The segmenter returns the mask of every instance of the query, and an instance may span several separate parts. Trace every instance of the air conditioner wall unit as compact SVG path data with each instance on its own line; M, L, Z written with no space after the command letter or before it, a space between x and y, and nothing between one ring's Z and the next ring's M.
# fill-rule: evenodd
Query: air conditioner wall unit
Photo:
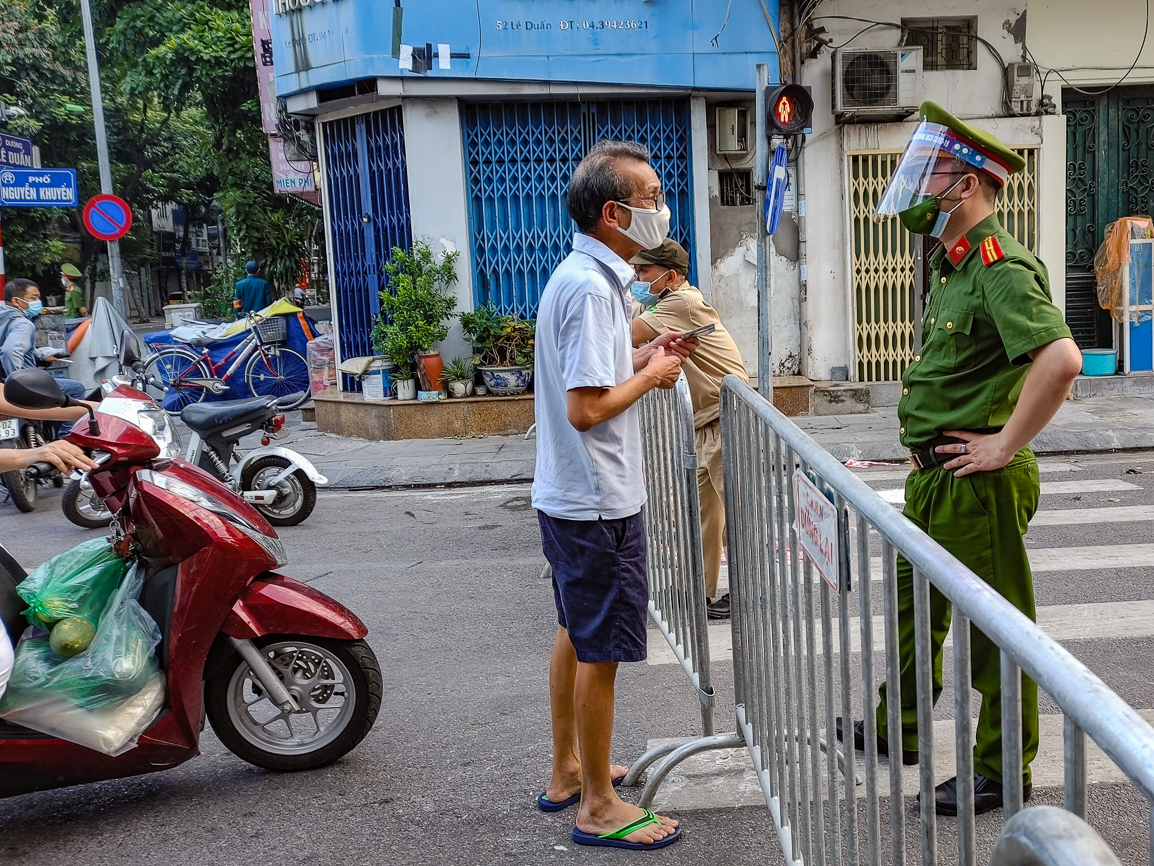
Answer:
M890 49L846 48L834 50L832 61L832 103L834 115L838 122L877 122L901 120L916 112L922 100L921 76L922 70L922 46L905 46Z

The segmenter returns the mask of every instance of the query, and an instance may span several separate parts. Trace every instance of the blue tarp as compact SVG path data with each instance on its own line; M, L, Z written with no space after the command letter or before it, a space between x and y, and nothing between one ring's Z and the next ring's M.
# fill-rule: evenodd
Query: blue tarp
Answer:
M297 314L285 315L286 325L286 345L305 356L308 338ZM221 400L240 399L254 396L244 380L244 364L228 380L230 390L217 397L209 393L205 398L205 402ZM219 364L250 335L247 329L235 335L214 342L207 347L213 363ZM145 334L143 338L149 349L155 352L168 347L177 346L189 349L199 355L203 349L180 342L172 337L172 331L166 330ZM165 409L171 408L168 404L171 398L167 395L162 403ZM217 369L215 376L222 377L227 367ZM235 356L229 360L229 366L236 360ZM310 321L309 328L315 328Z

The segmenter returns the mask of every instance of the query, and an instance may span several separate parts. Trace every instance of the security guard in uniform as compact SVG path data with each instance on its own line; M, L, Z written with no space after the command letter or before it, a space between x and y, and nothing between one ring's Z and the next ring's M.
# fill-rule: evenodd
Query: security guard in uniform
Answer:
M1032 620L1036 616L1032 578L1023 538L1039 501L1038 465L1028 444L1056 414L1081 367L1081 357L1059 310L1052 304L1046 267L1001 227L994 213L994 201L1009 174L1023 169L1024 160L991 135L962 122L931 101L920 106L922 119L882 197L875 218L897 216L910 231L940 239L942 245L931 254L932 281L923 322L923 345L903 376L899 414L901 443L911 450L914 469L907 478L905 515ZM980 632L971 628L973 686L982 696L974 753L975 810L978 814L1003 806L999 649ZM918 762L912 568L906 559L898 557L898 600L903 764ZM1022 677L1023 789L1027 798L1031 790L1029 765L1039 748L1037 684ZM942 646L952 618L948 600L931 587L930 613L933 650L933 698L936 703L942 689ZM957 814L957 777L936 788L936 812ZM878 752L888 755L886 692L882 685L877 713ZM864 748L864 722L854 723L855 747Z

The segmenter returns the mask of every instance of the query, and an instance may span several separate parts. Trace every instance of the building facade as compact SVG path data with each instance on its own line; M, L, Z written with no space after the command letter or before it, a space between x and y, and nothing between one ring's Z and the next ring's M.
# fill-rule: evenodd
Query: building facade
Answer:
M269 0L276 88L290 113L316 119L334 312L342 357L372 354L369 335L390 250L421 238L438 248L459 250L459 310L492 300L502 310L532 317L548 273L567 252L573 228L562 203L565 185L584 152L600 137L635 138L650 146L673 211L672 235L691 252L691 278L721 311L754 375L757 356L756 208L752 189L755 63L768 63L773 81L792 65L795 79L811 87L815 105L811 131L791 164L792 188L774 243L773 374L873 382L895 381L916 350L924 248L894 222L873 224L871 211L913 127L916 107L927 98L1005 140L1027 160L1001 196L999 213L1007 229L1047 263L1054 297L1083 348L1113 345L1115 328L1096 302L1091 260L1106 224L1123 215L1151 213L1153 201L1154 40L1143 42L1147 11L1143 0L1121 0L1093 8L1064 0L892 3L883 10L867 0L802 0L796 3L603 0L482 0L476 4L358 0ZM465 343L455 328L442 351L464 355Z

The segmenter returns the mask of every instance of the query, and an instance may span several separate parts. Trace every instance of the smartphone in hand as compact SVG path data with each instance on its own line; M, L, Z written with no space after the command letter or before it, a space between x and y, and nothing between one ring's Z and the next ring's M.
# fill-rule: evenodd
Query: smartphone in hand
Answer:
M711 334L716 330L716 325L711 323L703 326L686 331L680 334L679 339L690 339Z

